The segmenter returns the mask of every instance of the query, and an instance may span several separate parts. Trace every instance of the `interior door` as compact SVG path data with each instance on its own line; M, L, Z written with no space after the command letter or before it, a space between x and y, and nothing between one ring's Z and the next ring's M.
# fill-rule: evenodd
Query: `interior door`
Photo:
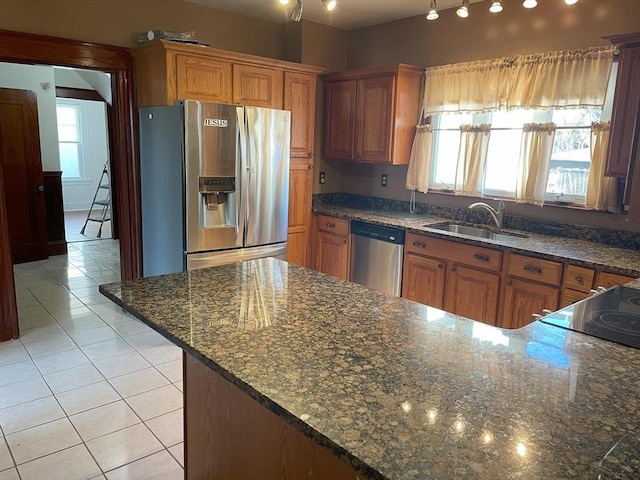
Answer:
M3 170L7 217L12 260L13 264L28 262L47 258L47 239L45 201L40 149L37 102L36 94L30 91L13 89L0 89L0 166Z

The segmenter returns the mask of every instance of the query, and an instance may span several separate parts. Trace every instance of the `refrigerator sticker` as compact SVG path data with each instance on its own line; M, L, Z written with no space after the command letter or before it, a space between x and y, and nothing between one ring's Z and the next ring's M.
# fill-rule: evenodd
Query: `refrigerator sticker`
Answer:
M228 121L227 119L223 119L205 118L204 121L204 126L221 127L223 128L228 126Z

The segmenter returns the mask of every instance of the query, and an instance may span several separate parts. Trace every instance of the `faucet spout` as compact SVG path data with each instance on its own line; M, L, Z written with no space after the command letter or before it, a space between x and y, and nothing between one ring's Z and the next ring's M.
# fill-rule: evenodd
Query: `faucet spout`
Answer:
M481 208L487 210L492 217L497 227L498 228L502 228L504 217L505 205L502 200L498 200L498 206L499 207L495 208L488 204L484 202L476 202L469 205L469 209Z

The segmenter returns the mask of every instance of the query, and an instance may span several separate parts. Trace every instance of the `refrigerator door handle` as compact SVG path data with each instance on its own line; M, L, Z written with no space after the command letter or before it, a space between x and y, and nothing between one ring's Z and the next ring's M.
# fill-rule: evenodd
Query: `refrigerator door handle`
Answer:
M238 119L237 123L238 127L237 140L238 142L236 163L238 172L238 178L240 187L239 192L239 207L236 211L237 214L236 223L238 230L237 241L236 246L241 247L245 246L246 242L246 235L248 211L249 179L249 169L247 160L248 152L248 140L245 111L244 107L237 107L237 113Z

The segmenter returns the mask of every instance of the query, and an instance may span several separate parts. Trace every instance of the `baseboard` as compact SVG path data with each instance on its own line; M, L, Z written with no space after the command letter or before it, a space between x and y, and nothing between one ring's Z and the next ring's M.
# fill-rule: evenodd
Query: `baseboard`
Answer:
M67 254L68 253L67 244L66 240L57 240L55 241L50 241L48 244L48 255L51 256Z

